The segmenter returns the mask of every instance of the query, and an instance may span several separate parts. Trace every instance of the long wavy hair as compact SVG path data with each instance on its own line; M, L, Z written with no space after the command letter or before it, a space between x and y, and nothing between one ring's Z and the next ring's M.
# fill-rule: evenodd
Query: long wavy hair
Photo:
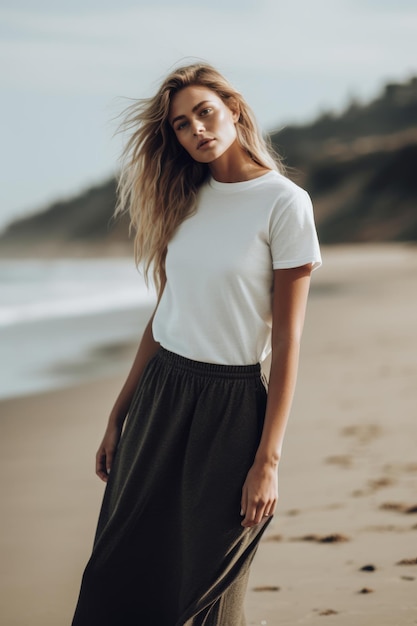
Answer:
M281 159L273 150L269 141L263 137L252 111L240 93L213 67L204 63L197 63L174 69L165 79L154 97L137 100L125 110L123 120L118 130L132 132L121 155L121 170L118 183L118 197L115 216L125 212L130 213L130 230L135 232L134 249L137 266L142 265L147 283L151 269L154 283L160 295L166 282L165 261L168 244L180 224L195 211L197 192L210 175L209 164L196 162L179 143L168 120L172 97L183 88L194 85L207 87L217 94L227 106L231 98L238 103L240 116L236 124L237 140L253 161L263 167L283 172L284 168Z

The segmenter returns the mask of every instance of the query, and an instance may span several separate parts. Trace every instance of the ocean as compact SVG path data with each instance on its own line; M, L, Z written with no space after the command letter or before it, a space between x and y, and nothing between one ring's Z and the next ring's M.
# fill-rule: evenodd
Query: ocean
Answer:
M48 390L119 371L121 363L126 367L126 346L139 340L156 300L154 292L148 290L131 258L64 259L44 259L0 260L0 398L8 397Z

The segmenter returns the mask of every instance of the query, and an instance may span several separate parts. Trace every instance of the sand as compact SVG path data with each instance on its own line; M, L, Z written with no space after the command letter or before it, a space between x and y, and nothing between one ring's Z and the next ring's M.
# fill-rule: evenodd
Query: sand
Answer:
M315 273L304 336L299 381L280 468L280 496L278 512L255 557L247 597L248 625L286 626L297 624L337 624L341 626L405 626L417 624L417 431L416 422L417 338L416 247L398 245L325 248L323 268ZM0 404L1 486L1 624L8 626L69 626L83 568L90 551L104 485L93 475L94 455L110 409L126 372L120 375L53 392L4 401Z

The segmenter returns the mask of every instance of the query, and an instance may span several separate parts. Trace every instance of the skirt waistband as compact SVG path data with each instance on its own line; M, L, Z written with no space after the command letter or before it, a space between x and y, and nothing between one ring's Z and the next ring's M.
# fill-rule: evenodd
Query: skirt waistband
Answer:
M167 350L161 346L157 354L158 358L176 368L203 376L234 379L259 379L261 370L259 363L251 365L226 365L214 363L209 363L193 360Z

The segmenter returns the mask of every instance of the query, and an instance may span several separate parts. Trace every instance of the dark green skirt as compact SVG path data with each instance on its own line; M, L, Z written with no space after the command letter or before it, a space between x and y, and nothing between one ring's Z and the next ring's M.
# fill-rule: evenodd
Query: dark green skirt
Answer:
M187 359L161 348L146 367L134 397L105 492L92 554L85 570L73 626L243 626L245 622L243 606L249 568L262 534L270 518L252 529L244 529L241 525L240 504L242 487L259 443L266 407L266 392L261 380L259 365L233 366L202 363Z

